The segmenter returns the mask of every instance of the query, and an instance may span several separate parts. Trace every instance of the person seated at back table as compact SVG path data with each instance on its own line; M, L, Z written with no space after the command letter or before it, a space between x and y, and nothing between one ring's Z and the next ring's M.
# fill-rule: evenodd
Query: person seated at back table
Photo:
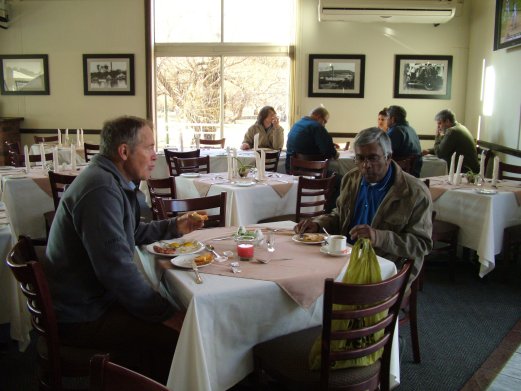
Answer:
M437 128L434 148L422 151L424 155L429 153L437 155L440 159L444 159L450 166L451 158L454 152L458 155L464 155L462 174L471 171L477 174L480 170L476 147L473 136L468 129L457 121L454 113L450 109L445 109L436 114L434 119L437 123Z
M180 236L203 226L197 215L186 214L174 219L144 223L140 222L139 202L136 194L138 190L134 182L148 179L155 165L156 157L152 125L149 121L135 117L121 117L105 123L101 132L100 151L64 192L51 227L46 254L47 258L42 261L48 280L57 317L60 338L64 345L87 347L110 353L111 359L124 365L133 365L126 362L128 356L135 358L152 370L149 374L142 368L136 369L161 382L166 383L184 314L151 287L139 270L133 260L135 246Z
M331 213L299 222L295 227L295 232L319 232L323 227L331 234L345 235L350 243L354 243L358 238L369 238L377 254L390 260L397 260L403 257L415 259L411 281L417 276L423 262L423 257L430 252L432 245L431 235L432 231L432 200L427 186L420 180L406 173L391 159L392 153L391 141L387 134L378 128L374 127L360 131L354 141L356 167L349 171L342 180L339 196L336 203L336 207Z
M387 121L388 116L387 114L387 110L389 110L385 107L378 113L377 120L377 127L384 131L386 131L388 130Z
M241 150L248 150L254 147L254 136L259 133L259 148L269 148L275 150L279 150L283 148L284 144L284 129L279 124L279 119L274 108L270 106L264 106L259 112L256 123L249 128L244 136L244 140L241 146Z
M392 105L387 110L387 127L388 125L387 133L391 140L394 159L400 159L412 155L417 155L412 174L419 179L422 166L422 151L418 135L414 129L409 124L406 120L406 112L403 107Z

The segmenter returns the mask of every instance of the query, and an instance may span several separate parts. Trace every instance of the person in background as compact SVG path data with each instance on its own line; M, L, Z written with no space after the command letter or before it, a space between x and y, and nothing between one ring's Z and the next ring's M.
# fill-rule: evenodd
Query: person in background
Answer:
M475 173L479 173L479 164L475 142L473 137L469 130L463 125L457 122L455 115L451 110L445 109L436 114L434 119L437 124L437 129L434 147L423 151L424 155L429 153L437 155L440 159L444 159L450 165L451 158L454 152L458 155L464 155L462 172L466 172L471 171Z
M101 132L100 151L85 169L64 192L51 227L45 258L42 262L47 276L57 317L60 340L66 345L91 348L110 353L112 360L126 366L133 366L134 360L151 369L150 373L138 365L137 370L161 382L166 382L185 313L161 296L145 279L133 259L135 245L147 244L158 240L179 237L203 226L200 215L192 212L173 219L146 223L141 222L135 181L148 179L155 165L156 157L152 124L144 119L125 116L106 122Z
M337 159L339 155L333 142L332 138L325 127L329 119L329 113L326 108L320 106L312 110L309 115L303 117L293 125L289 133L286 148L286 170L289 174L290 168L290 160L296 153L307 154L321 154L325 160L332 158Z
M419 178L422 166L422 150L418 136L416 132L409 124L406 119L406 112L404 107L392 105L387 110L387 124L388 128L387 133L391 140L393 154L393 158L396 159L404 158L411 155L418 155L413 168L413 175Z
M432 249L432 200L428 189L422 181L404 172L392 159L393 152L390 137L379 128L374 127L359 131L354 141L356 167L349 171L342 180L339 196L336 203L336 208L329 214L301 221L295 227L295 232L319 232L324 228L331 234L347 235L349 243L353 243L359 238L369 238L376 253L385 258L396 261L404 257L414 259L414 266L411 281L418 275L425 255Z
M378 114L377 121L377 127L384 131L386 131L388 130L387 121L388 116L387 115L387 108L383 108Z
M264 106L259 112L256 123L249 128L246 133L241 148L243 150L248 150L254 147L254 136L259 133L259 148L268 148L276 150L282 149L284 145L284 129L279 124L279 119L274 108L270 106Z

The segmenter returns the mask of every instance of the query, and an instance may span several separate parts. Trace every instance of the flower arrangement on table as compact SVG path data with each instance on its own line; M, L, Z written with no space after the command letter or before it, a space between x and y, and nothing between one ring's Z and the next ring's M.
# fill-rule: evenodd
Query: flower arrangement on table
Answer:
M246 164L238 158L236 157L234 158L238 163L238 173L240 177L245 177L247 176L250 169L255 167L253 166L255 165Z

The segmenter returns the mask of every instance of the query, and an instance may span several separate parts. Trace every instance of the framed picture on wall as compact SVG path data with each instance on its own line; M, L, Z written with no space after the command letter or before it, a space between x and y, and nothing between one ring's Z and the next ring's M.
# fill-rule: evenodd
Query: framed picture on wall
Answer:
M450 99L451 95L452 56L424 55L396 55L395 59L394 80L394 98L431 99Z
M1 88L0 90L3 95L50 95L49 84L48 55L0 55L0 80Z
M365 55L335 55L313 54L309 56L309 70L308 93L308 97L358 98L364 98L365 64Z
M495 28L494 41L494 50L520 45L521 43L521 15L517 13L521 10L521 0L496 0Z
M134 54L83 54L84 95L135 95L134 78Z

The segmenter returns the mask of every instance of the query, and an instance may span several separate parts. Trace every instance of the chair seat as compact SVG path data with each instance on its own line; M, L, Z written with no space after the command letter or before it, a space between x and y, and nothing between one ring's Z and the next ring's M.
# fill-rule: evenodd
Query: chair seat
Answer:
M313 371L309 369L309 364L308 359L312 344L321 334L322 327L318 326L313 328L307 329L279 337L257 345L253 348L254 360L260 360L262 368L272 375L275 379L279 378L286 384L291 385L291 389L300 390L319 390L320 370ZM348 368L331 371L330 380L330 387L339 387L364 381L379 373L381 364L379 359L375 364L366 367Z
M452 235L456 234L456 239L459 229L459 227L455 224L443 221L438 220L434 220L433 223L432 237L433 241L438 241L444 238L453 238Z

